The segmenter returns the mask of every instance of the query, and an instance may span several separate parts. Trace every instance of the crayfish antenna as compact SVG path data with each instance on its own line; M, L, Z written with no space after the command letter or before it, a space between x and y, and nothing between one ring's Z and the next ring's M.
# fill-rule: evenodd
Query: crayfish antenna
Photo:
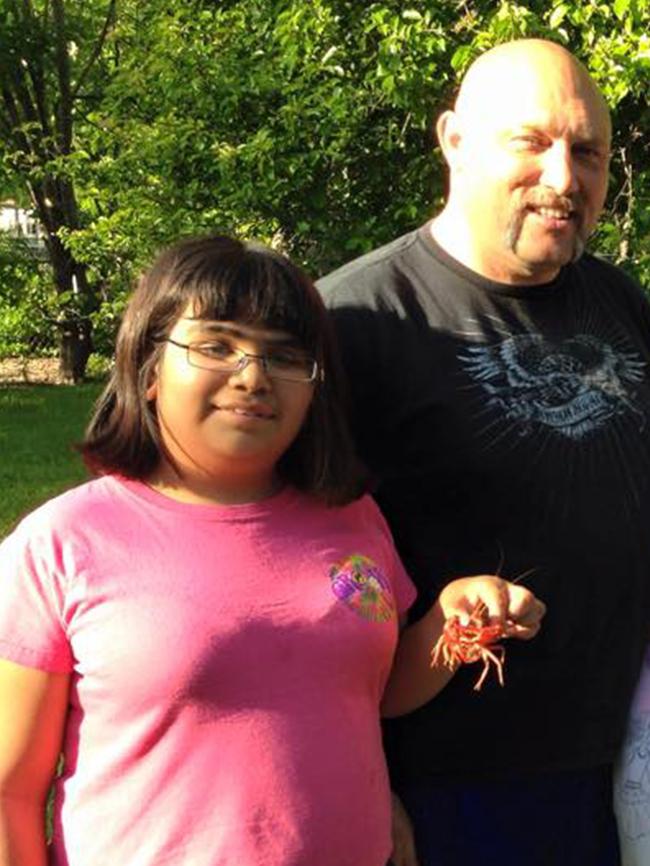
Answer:
M509 582L516 584L522 581L527 577L540 569L537 567L533 567L518 575L518 576Z
M496 538L496 542L499 552L499 559L497 568L495 574L500 576L503 568L505 564L505 551L503 546L500 540Z
M498 576L502 576L502 571L506 561L505 554L505 550L503 545L499 539L495 539L499 555L498 565L495 574ZM517 576L508 582L516 584L523 580L531 574L538 570L538 567L532 567Z

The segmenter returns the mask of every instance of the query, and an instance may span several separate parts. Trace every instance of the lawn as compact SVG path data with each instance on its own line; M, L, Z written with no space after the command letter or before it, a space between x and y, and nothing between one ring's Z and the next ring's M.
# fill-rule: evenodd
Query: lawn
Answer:
M103 386L95 382L75 386L53 385L0 386L0 538L6 534L21 516L48 498L84 480L87 476L81 460L72 447L82 436L92 404Z

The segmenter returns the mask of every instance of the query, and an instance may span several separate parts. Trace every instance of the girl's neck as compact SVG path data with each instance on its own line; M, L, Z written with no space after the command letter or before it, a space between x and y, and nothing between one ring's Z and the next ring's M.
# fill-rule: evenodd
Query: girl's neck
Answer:
M279 479L273 474L263 477L237 477L217 480L209 477L191 477L186 473L177 473L170 466L160 465L145 481L152 489L174 500L191 504L203 504L230 505L250 503L266 499L278 492L282 485Z

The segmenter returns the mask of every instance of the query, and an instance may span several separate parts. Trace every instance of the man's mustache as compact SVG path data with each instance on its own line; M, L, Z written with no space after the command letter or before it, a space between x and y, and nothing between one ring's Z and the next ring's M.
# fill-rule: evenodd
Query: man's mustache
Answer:
M529 193L522 201L521 206L522 209L528 208L557 210L565 215L575 214L577 216L581 216L581 199L577 196L558 196L553 194L538 191Z

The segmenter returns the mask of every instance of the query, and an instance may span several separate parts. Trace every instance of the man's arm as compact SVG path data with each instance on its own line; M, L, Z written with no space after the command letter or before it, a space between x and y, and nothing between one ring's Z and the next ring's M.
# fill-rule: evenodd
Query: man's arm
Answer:
M0 660L0 866L46 866L47 859L45 837L45 805L60 753L68 701L69 675L48 673Z

